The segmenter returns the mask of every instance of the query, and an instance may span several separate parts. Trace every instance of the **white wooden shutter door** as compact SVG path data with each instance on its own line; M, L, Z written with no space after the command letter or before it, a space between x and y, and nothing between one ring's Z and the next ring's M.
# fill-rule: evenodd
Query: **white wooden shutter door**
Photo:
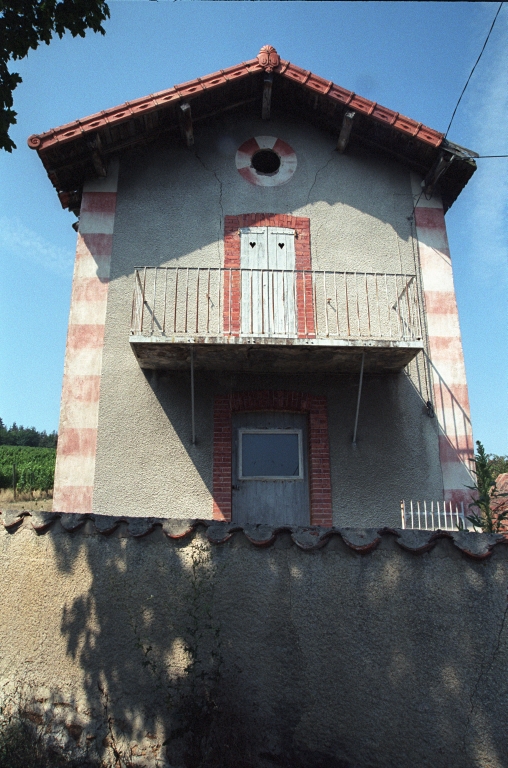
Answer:
M295 263L294 230L285 228L265 227L250 227L241 229L241 256L240 260L242 293L241 302L241 335L264 336L296 336Z
M268 304L268 258L267 227L250 227L241 229L241 256L240 260L241 274L241 334L252 336L266 335L269 331L266 322L266 308Z
M295 235L294 230L283 228L276 228L268 227L268 263L270 270L269 292L270 314L270 328L273 335L277 336L292 337L296 336L295 257Z

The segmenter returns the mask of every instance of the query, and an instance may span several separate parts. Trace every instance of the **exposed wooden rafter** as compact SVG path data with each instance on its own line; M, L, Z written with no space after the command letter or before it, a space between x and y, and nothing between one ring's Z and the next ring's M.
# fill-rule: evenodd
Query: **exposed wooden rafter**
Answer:
M94 169L98 177L107 177L107 168L102 155L102 145L99 133L94 133L87 140L87 145L91 152L91 157Z
M273 80L273 74L266 72L264 76L263 90L262 105L262 119L266 120L270 119L271 107L272 88Z
M439 156L422 183L422 186L425 194L432 194L434 188L440 177L442 177L454 159L454 154L441 152Z
M192 118L191 107L189 103L185 102L180 105L180 122L182 133L188 148L192 147L194 143L193 125Z
M347 146L351 132L355 115L355 111L346 111L344 114L341 128L337 144L337 150L339 153L343 153Z

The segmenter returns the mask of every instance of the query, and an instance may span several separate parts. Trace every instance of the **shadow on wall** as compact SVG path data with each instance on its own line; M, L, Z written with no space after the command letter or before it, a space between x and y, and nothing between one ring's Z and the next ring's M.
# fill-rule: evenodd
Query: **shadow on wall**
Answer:
M264 391L297 391L326 397L331 464L332 493L335 524L354 526L400 525L400 501L404 498L442 498L442 481L436 436L436 422L427 418L422 396L413 385L408 384L408 377L401 374L365 374L358 423L357 446L352 446L358 390L359 376L354 374L255 374L197 371L195 376L197 445L191 445L190 394L190 373L143 371L150 386L151 393L191 461L210 497L210 506L201 508L200 515L210 517L212 513L213 412L215 395L228 395L232 393ZM181 500L176 508L169 489L165 503L160 509L179 509L182 505ZM183 486L179 492L189 510L193 509L191 496ZM169 468L163 480L168 486L178 481Z
M406 367L406 377L413 387L418 393L424 404L430 401L433 407L430 413L434 415L439 423L439 434L442 455L441 460L464 467L464 482L470 485L474 484L471 472L474 468L474 449L472 437L472 426L470 416L424 350ZM430 386L429 381L433 381L434 387ZM464 491L465 495L469 497L469 492Z
M408 219L412 215L413 201L407 169L371 150L359 147L349 149L345 156L336 152L336 139L309 124L304 126L274 120L268 132L283 131L286 138L294 143L299 165L290 183L279 187L256 188L241 179L235 165L235 150L252 134L266 134L267 125L259 120L258 115L247 117L239 112L236 119L215 118L196 138L196 146L190 151L183 143L169 147L165 141L126 153L120 172L119 197L115 225L115 254L122 253L122 260L113 257L111 279L132 275L135 267L168 265L217 242L216 263L212 252L206 266L223 266L222 240L224 236L224 215L243 213L286 213L300 211L321 202L337 208L333 218L339 217L340 231L356 251L364 238L366 253L372 243L371 223L375 220L390 227L395 234L390 241L389 254L381 247L383 257L390 255L394 265L391 271L399 271L400 256L395 236L409 242L412 236L412 226ZM348 209L364 215L363 225L353 224L346 218L340 222ZM314 142L315 150L311 159L308 152L309 142ZM317 242L313 242L313 258L317 256ZM328 236L337 238L335 231ZM179 195L173 192L178 185ZM347 268L338 264L337 269Z
M64 605L46 606L39 619L48 664L63 638L66 657L61 670L72 660L74 680L59 679L60 685L83 690L76 750L92 744L88 754L118 766L232 766L330 768L403 768L412 765L448 768L506 766L508 735L499 725L508 715L505 693L508 662L505 621L508 567L506 547L497 546L493 556L484 561L467 558L449 538L432 542L427 534L404 532L405 551L392 534L367 531L332 535L323 547L303 552L289 533L251 532L264 547L253 546L244 534L218 527L212 544L201 529L186 536L182 521L169 540L160 527L142 539L128 533L126 524L96 517L95 526L111 535L100 535L91 521L71 534L58 524L24 544L39 550L39 580L31 588L35 616L48 580ZM146 518L128 521L134 535L147 530ZM60 621L59 634L51 641L53 625Z

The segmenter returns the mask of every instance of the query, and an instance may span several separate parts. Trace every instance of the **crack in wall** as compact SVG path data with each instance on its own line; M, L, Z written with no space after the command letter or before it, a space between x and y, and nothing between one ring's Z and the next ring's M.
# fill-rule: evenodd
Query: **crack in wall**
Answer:
M334 158L334 153L336 152L335 147L332 151L331 156L323 166L317 170L313 181L309 189L308 195L307 197L306 204L310 203L309 202L311 193L317 181L318 176L321 172L325 170L327 166L331 163Z
M483 678L487 676L491 670L493 666L501 645L501 639L505 625L508 612L508 589L507 592L507 596L506 605L502 615L500 627L497 636L496 643L489 662L485 669L485 656L482 662L480 672L477 680L470 695L470 710L465 725L463 741L463 745L464 753L467 753L467 747L466 740L469 727L475 708L475 700L479 686Z
M220 213L217 237L217 248L219 264L219 268L221 265L221 250L220 245L223 234L224 211L223 204L223 184L216 171L209 168L205 163L196 150L194 154L196 158L207 172L213 175L219 185L219 203Z

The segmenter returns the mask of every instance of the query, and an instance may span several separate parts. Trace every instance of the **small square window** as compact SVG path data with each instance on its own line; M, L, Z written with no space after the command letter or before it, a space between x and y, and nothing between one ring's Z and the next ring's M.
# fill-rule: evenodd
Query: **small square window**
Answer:
M274 480L303 479L302 442L302 431L286 429L277 430L263 429L239 429L239 479L261 479Z

